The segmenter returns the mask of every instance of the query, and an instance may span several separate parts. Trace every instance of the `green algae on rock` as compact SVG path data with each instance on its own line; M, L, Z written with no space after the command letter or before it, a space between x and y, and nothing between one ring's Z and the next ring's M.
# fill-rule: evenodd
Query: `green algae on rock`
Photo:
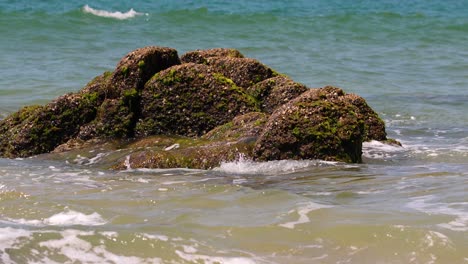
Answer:
M188 52L181 56L181 61L184 63L188 63L207 64L207 58L218 57L243 58L244 58L244 55L237 50L236 49L220 48L214 48L216 49L200 50L192 51Z
M326 87L322 89L311 89L276 110L270 117L262 134L255 145L255 155L258 160L301 159L319 159L352 162L361 162L362 146L364 131L364 122L356 115L357 107L347 101L344 92L340 89L332 87Z
M361 97L330 86L318 89L311 89L278 73L256 60L247 58L237 50L223 48L191 51L179 58L175 49L163 47L146 47L131 52L122 58L113 72L106 72L92 80L81 91L64 95L43 106L32 106L26 107L0 121L0 157L13 158L53 152L46 157L66 157L66 153L80 153L81 148L88 150L104 145L115 154L106 156L105 166L116 169L137 168L164 168L181 167L207 169L215 167L224 161L233 161L241 157L259 161L281 159L319 159L350 162L361 162L362 142L372 140L394 143L396 141L387 138L384 123Z
M175 49L164 47L156 47L152 46L150 47L146 47L135 50L129 53L120 60L116 68L112 74L110 85L114 87L113 91L118 92L120 96L127 90L136 89L141 90L146 82L156 73L172 66L180 64L180 60L177 52Z
M287 77L285 76L277 76L262 81L246 89L248 93L255 97L258 101L262 102L261 106L261 110L267 113L271 114L275 109L300 95L309 89L305 85L295 82Z
M229 122L237 115L257 110L256 101L222 74L215 73L211 67L201 64L186 63L181 65L172 67L155 75L146 85L142 93L141 108L142 112L137 127L137 134L145 136L163 134L187 136L200 136L219 125Z

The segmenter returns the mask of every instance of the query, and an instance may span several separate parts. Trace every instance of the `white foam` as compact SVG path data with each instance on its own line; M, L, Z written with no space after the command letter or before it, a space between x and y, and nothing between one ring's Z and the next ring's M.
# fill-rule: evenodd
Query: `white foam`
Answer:
M114 12L112 12L105 10L101 10L92 8L88 5L83 6L83 12L95 15L101 17L118 19L119 20L123 20L133 18L137 16L143 15L147 15L147 14L136 12L133 8L128 11L124 13L118 11Z
M77 225L94 226L103 225L107 223L99 214L95 212L91 214L87 215L82 213L70 210L70 211L59 213L54 215L49 218L44 220L44 223L48 225L58 225L62 226L73 225Z
M175 144L174 144L163 149L166 151L169 151L174 149L178 149L180 146L181 145L177 143Z
M103 225L107 223L99 214L95 212L91 214L87 215L76 211L69 210L69 211L58 213L48 218L40 220L32 219L34 220L20 219L15 219L7 218L7 220L13 223L24 225L35 226L70 226L75 225L92 226L96 226Z
M283 173L289 173L308 168L313 166L328 165L335 165L339 163L335 162L331 162L316 160L282 160L263 162L257 162L240 157L237 161L231 162L222 162L220 166L212 170L228 173L243 174L260 174Z
M253 264L258 263L254 260L249 258L241 257L226 257L210 256L198 254L194 254L188 253L178 250L175 250L176 254L182 259L191 263L197 263L214 264L218 263L229 264Z
M447 223L438 224L438 226L444 228L455 231L459 231L463 232L468 231L468 212L454 208L450 207L451 205L453 206L455 204L443 203L430 203L436 198L432 195L427 195L429 196L424 196L415 198L410 202L406 204L407 207L423 212L427 214L446 215L450 215L455 217L454 220Z
M308 214L312 211L318 210L324 208L329 208L333 206L314 203L315 202L310 202L300 206L300 207L294 210L289 211L288 214L291 214L295 212L299 215L299 219L298 220L285 223L279 225L279 226L291 229L294 229L296 225L310 222L310 217L309 219Z
M148 263L161 263L161 260L156 258L152 259L142 259L138 257L117 255L108 251L104 245L94 246L89 242L83 239L87 236L91 236L95 233L92 231L67 230L60 232L62 238L40 242L39 246L58 252L70 260L68 263L123 263L129 264Z
M127 155L125 159L124 164L127 170L131 170L130 155Z
M118 233L113 231L103 231L105 232L101 232L99 233L109 239L114 239L118 237Z
M92 165L97 163L105 157L109 155L111 153L100 153L95 156L96 157L90 158L84 157L78 154L74 160L72 161L74 162L81 165Z
M16 229L9 227L5 227L7 228L0 228L0 262L3 263L14 263L6 252L6 249L13 248L16 243L17 243L19 238L25 237L29 237L31 233L30 231L20 229Z
M147 239L158 240L166 242L169 241L169 237L162 235L155 235L143 233L142 236L142 237L146 237Z
M363 156L367 158L376 159L381 159L390 157L394 156L399 153L405 152L405 148L399 146L386 144L383 143L378 141L373 140L369 142L363 142Z

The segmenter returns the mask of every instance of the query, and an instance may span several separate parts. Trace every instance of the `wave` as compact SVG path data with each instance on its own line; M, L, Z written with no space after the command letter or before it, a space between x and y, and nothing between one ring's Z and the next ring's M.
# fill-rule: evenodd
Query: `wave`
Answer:
M341 164L342 163L336 162L325 161L319 160L281 160L262 162L258 162L247 159L241 156L238 160L231 162L222 162L219 167L212 169L215 171L226 173L245 174L283 174L292 173L298 171L305 170L311 167L330 166Z
M112 18L120 20L124 20L132 18L143 15L147 15L149 14L141 13L136 11L132 8L128 11L124 13L123 13L119 11L113 12L105 10L101 10L92 8L88 5L85 5L82 9L84 13L92 14L96 16L108 18Z
M107 223L99 214L95 212L91 214L87 215L80 212L69 210L70 211L62 212L58 213L48 218L43 219L39 220L15 219L7 218L6 217L7 221L0 221L4 224L15 224L31 226L70 226L75 225L94 226L103 225Z

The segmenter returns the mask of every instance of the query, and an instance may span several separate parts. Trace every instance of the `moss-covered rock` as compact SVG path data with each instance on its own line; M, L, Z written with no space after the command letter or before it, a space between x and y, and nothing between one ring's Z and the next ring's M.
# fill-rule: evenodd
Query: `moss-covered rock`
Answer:
M120 60L116 68L112 74L110 84L110 89L108 89L114 93L107 96L113 98L122 96L125 91L134 89L141 90L146 82L156 73L172 66L180 64L180 60L177 51L171 48L151 46L150 47L146 47L135 50L129 53Z
M264 113L260 112L253 112L235 117L232 121L217 127L205 134L201 138L205 139L214 140L236 140L241 139L245 142L254 142L262 131L264 126L268 120L268 116Z
M332 87L327 87L320 89L312 89L274 111L255 145L254 155L257 160L299 159L318 159L351 162L361 162L362 142L364 131L364 123L356 113L358 109L347 101L345 93L340 89Z
M247 94L231 80L223 75L214 71L210 66L199 64L187 63L178 66L174 66L158 73L147 83L142 93L141 106L141 115L136 128L137 135L142 136L166 134L171 135L194 136L200 136L217 126L230 121L237 115L258 110L257 103L252 97Z
M348 94L345 100L357 107L356 114L360 120L363 120L365 129L364 134L363 141L369 141L373 140L382 141L387 141L387 135L385 129L385 123L371 107L367 103L364 98L354 94Z
M25 157L51 151L59 145L67 141L78 133L80 126L89 122L95 118L99 97L94 93L88 94L67 94L44 106L25 107L5 120L0 121L0 126L3 133L0 137L0 153L5 157Z
M232 49L214 49L189 52L179 59L175 49L161 47L147 47L131 52L122 58L113 72L107 72L93 79L81 91L64 95L46 105L26 107L0 121L0 157L12 158L29 156L54 151L55 157L67 157L83 151L94 153L93 147L103 146L114 154L105 156L105 163L110 167L121 169L129 167L163 168L180 167L208 169L217 166L224 161L232 161L241 156L258 160L291 159L316 159L361 162L362 141L371 140L398 143L386 138L384 123L362 98L334 87L311 89L275 72L268 67L253 59L245 58L239 51Z
M282 75L274 77L262 81L246 89L248 93L254 97L261 102L261 110L267 113L271 114L275 109L284 104L295 98L301 94L308 90L308 89L305 85L295 82L287 77Z
M150 143L146 140L145 148L140 148L120 160L113 168L116 169L141 168L184 168L207 169L217 167L223 162L228 162L238 160L240 156L245 157L250 157L253 149L253 144L240 141L216 141L198 140L190 138L170 137L157 137L151 137L151 141L156 143ZM142 146L142 142L138 141L132 145Z
M182 63L188 63L207 64L207 60L208 58L219 57L242 58L244 58L244 55L239 51L235 49L223 48L213 48L215 49L199 50L191 51L181 56L181 59Z
M241 87L246 88L264 80L273 77L276 73L271 69L258 61L254 59L248 58L217 57L213 57L206 60L206 64L211 66L218 72L229 78L237 85Z

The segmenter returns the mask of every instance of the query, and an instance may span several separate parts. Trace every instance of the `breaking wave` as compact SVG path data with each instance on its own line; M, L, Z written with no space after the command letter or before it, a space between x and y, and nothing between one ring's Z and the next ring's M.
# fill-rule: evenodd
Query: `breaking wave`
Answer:
M108 18L112 18L120 20L124 20L136 17L136 16L145 15L144 13L136 12L133 8L128 11L124 13L117 11L113 12L105 10L101 10L92 8L88 5L85 5L82 9L84 13L92 14L96 16Z

